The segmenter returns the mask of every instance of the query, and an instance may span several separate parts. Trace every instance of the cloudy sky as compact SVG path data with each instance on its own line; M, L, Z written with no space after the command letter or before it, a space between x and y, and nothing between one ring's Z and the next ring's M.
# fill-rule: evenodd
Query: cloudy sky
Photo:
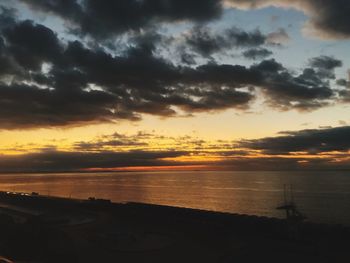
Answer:
M0 171L92 171L115 170L196 169L245 170L350 169L350 129L350 2L346 0L108 0L0 0Z

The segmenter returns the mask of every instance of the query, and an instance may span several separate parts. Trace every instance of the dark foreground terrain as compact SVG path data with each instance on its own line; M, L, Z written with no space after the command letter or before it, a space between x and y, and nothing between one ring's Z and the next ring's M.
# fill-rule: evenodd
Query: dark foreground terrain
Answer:
M211 212L179 208L131 203L123 204L115 204L100 199L79 200L45 197L35 194L5 193L0 191L0 261L2 256L14 262L175 262L330 262L350 262L350 229L340 226L330 226L305 223L293 229L292 236L287 221L260 217Z

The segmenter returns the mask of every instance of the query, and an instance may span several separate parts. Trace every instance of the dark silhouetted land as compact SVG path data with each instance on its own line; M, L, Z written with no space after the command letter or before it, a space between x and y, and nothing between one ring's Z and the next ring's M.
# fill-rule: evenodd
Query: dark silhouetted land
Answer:
M285 220L261 217L204 211L189 209L135 203L117 204L101 199L78 200L48 197L32 194L8 193L0 192L0 255L17 262L186 262L350 262L348 247L350 243L350 229L340 226L305 223L293 227L293 236L290 227Z

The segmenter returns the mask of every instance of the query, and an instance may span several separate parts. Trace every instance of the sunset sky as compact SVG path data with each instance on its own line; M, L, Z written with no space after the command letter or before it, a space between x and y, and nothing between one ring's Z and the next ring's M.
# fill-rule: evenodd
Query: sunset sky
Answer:
M89 171L123 170L186 170L191 169L252 170L350 169L350 0L121 0L117 1L75 0L0 0L0 172Z

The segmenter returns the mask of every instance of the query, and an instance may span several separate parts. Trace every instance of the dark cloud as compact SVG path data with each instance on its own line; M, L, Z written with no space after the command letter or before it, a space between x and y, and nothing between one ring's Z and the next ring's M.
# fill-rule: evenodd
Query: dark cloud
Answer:
M0 155L0 166L2 172L37 172L41 171L45 172L54 171L78 171L90 168L108 168L136 166L151 166L174 165L174 162L161 160L164 158L177 157L187 153L181 152L170 151L162 152L141 151L115 152L102 151L94 153L95 152L66 152L49 149L36 153L32 153L14 156L10 155Z
M349 1L345 0L322 1L320 0L310 0L310 11L312 14L311 26L321 34L325 34L325 37L329 37L350 38L350 20L349 15L350 9L350 5Z
M255 49L250 49L243 52L243 56L246 58L254 60L258 59L262 59L272 55L273 53L273 52L267 49L263 48L256 49L254 48Z
M350 70L348 70L348 80L344 79L340 79L336 81L337 85L338 85L344 88L338 92L342 101L346 103L350 102Z
M81 151L101 151L101 149L108 148L119 148L119 147L124 149L129 147L136 148L144 148L150 145L148 143L141 140L139 140L145 137L142 135L129 136L116 134L116 135L109 136L106 138L100 139L96 141L81 141L74 144L74 148Z
M8 50L6 48L4 40L1 36L0 39L0 75L5 76L7 75L20 74L20 70L18 66L13 60L10 55Z
M185 37L185 46L190 47L192 51L205 57L209 57L215 53L226 52L230 51L234 48L254 48L262 46L266 44L271 44L270 40L270 34L265 35L258 30L248 32L238 28L234 27L218 32L208 27L199 26L192 29Z
M0 106L2 110L0 114L1 129L34 128L55 126L78 125L85 123L107 122L119 117L113 112L115 101L115 96L99 91L91 91L87 92L82 90L75 91L67 90L69 91L42 89L34 85L16 84L10 85L0 84Z
M26 3L32 8L41 10L45 12L57 15L68 21L83 35L89 35L99 39L109 38L114 35L128 31L137 31L164 22L172 22L187 21L202 22L211 20L219 17L222 11L221 1L215 0L141 0L120 0L116 1L110 0L101 1L89 0L84 0L80 1L76 0L69 1L59 0L20 0Z
M310 66L317 69L317 74L322 78L335 79L335 75L334 71L337 67L341 67L343 62L339 60L332 57L326 56L320 56L310 60Z
M350 3L346 0L335 0L331 1L315 0L224 0L145 0L141 1L137 0L102 1L86 0L79 1L79 0L66 1L62 0L20 0L34 9L59 16L71 24L71 27L76 29L82 34L87 34L96 38L105 38L118 33L132 30L136 31L164 22L175 22L184 20L198 22L205 22L219 17L222 12L222 4L224 3L233 7L246 8L259 8L268 6L287 7L291 7L302 11L309 15L310 19L306 26L307 29L318 36L329 38L350 38L350 23L348 14L350 13ZM289 40L284 37L283 40Z
M64 0L52 0L48 1L42 0L20 0L20 1L25 3L32 7L32 8L40 10L46 12L64 17L71 18L73 21L81 19L83 11L82 9L83 7L78 3L81 1L73 0L66 1Z
M296 157L291 158L274 156L272 155L263 157L249 156L249 152L243 151L219 152L216 156L220 156L221 160L210 162L203 161L189 162L184 163L166 160L166 158L174 158L184 156L190 156L190 152L174 151L137 151L137 150L125 152L99 151L97 152L85 151L67 152L59 151L53 148L48 148L36 153L30 153L18 155L0 155L0 162L1 172L53 172L76 171L82 171L94 168L104 169L124 167L153 166L200 165L206 166L210 169L217 167L228 170L265 170L269 171L276 170L317 170L326 169L330 170L345 169L350 169L350 163L345 156L338 156L318 158L316 157L312 158ZM333 161L336 157L337 161Z
M215 162L188 162L184 163L166 160L166 158L174 158L182 156L189 156L190 152L172 151L140 151L116 152L109 151L89 152L84 151L68 152L59 151L53 148L48 148L36 153L30 153L18 155L0 155L0 162L1 172L55 172L84 171L94 168L104 169L124 167L153 166L200 165L206 166L210 169L217 167L228 170L265 170L269 171L276 170L317 170L326 169L330 170L345 169L350 169L350 163L345 156L340 156L335 163L333 158L309 158L297 157L291 158L272 156L261 157L251 156L247 159L247 152L243 151L235 151L217 154L223 158Z
M180 50L180 57L181 55L180 61L182 64L187 65L194 65L196 64L195 55L193 54L188 53L184 52L181 52Z
M256 150L260 150L268 154L288 154L294 152L306 152L312 154L334 151L347 152L350 150L350 126L321 129L311 129L292 132L281 132L282 136L264 138L255 140L246 140L239 143L239 146Z
M35 24L31 21L27 20L14 25L15 26L4 29L3 34L4 37L8 43L9 49L10 52L19 64L26 69L33 70L39 70L43 62L53 62L57 60L61 53L62 49L55 33L50 29L41 25Z
M246 108L255 96L252 87L263 89L273 106L286 109L302 107L308 109L313 102L312 107L317 107L326 100L331 98L333 93L327 84L320 86L323 80L318 78L316 74L311 74L313 78L305 74L296 77L289 73L284 67L273 60L264 61L249 68L243 66L207 64L195 68L177 67L159 58L154 57L150 48L132 48L125 57L113 57L102 51L84 48L79 42L69 44L61 56L66 60L64 69L59 65L54 65L48 74L37 73L32 75L31 80L51 88L42 89L34 85L12 84L11 87L3 84L0 88L3 95L2 106L6 107L7 111L3 113L2 128L9 128L12 121L14 127L24 127L30 123L34 126L68 125L74 123L101 121L112 121L121 118L138 119L140 113L145 113L166 116L176 116L176 110L172 107L177 107L187 112L197 112L221 110L232 108ZM87 89L93 85L103 88L101 90ZM30 103L24 103L27 98ZM19 97L15 95L21 93Z
M12 25L15 24L16 10L12 8L8 8L1 5L0 6L0 31L1 31L5 28L7 28Z
M334 79L334 69L341 65L340 61L330 57L323 56L310 60L310 67L305 68L301 74L292 73L281 64L272 59L248 66L209 63L196 66L176 65L159 54L157 44L164 41L161 35L151 30L133 36L123 52L115 55L98 46L89 47L80 41L62 42L51 29L28 20L20 22L14 18L3 29L0 38L0 107L4 109L0 114L0 127L4 129L46 127L72 125L81 125L85 123L114 122L120 119L139 120L143 114L149 114L168 117L199 112L208 112L229 109L246 109L255 98L258 90L264 94L264 98L270 106L285 110L293 109L304 110L315 109L326 105L338 95L345 97L345 95L334 91L329 81ZM265 38L259 31L248 33L231 28L227 34L235 46L255 46L265 42Z
M319 69L325 70L327 71L331 71L338 67L340 67L342 66L342 62L340 60L327 56L319 56L321 57L317 57L310 60L310 65Z
M329 100L336 94L331 88L327 76L318 74L313 68L305 68L302 73L298 75L294 75L284 68L283 66L272 59L264 61L253 67L263 73L264 79L262 85L261 83L263 92L268 96L267 101L271 106L285 110L293 108L301 110L310 110L322 107L328 104Z
M310 16L310 21L306 24L306 29L312 33L324 38L350 38L350 18L348 14L350 13L350 2L347 0L334 0L330 1L318 0L292 0L294 1L286 0L226 0L225 2L233 7L250 8L258 8L270 6L285 7L292 7L301 10Z
M349 86L349 82L345 79L338 79L336 82L337 85L345 87Z

